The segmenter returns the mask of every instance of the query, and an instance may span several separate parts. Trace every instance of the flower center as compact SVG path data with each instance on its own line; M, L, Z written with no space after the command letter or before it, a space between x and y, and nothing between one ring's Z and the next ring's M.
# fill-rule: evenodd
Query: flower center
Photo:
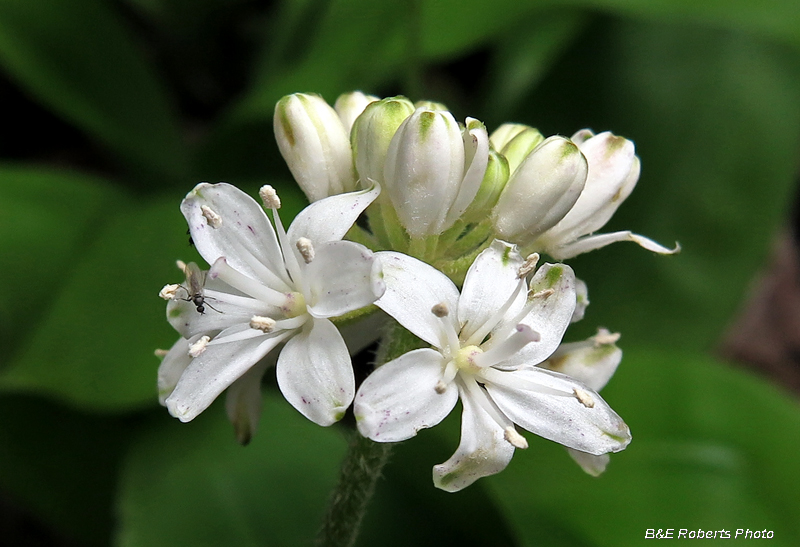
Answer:
M459 370L473 374L479 371L481 367L479 367L475 361L475 357L483 353L483 351L480 347L473 345L468 345L459 349L454 358L455 365Z
M281 310L283 311L287 318L293 318L307 313L307 307L305 299L302 293L297 292L286 293L286 302L281 306Z

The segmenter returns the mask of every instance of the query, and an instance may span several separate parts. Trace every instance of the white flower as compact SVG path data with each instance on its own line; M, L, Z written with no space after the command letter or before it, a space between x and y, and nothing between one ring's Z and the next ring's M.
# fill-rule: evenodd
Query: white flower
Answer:
M176 290L167 307L168 320L184 338L165 358L158 375L161 397L171 414L186 422L193 419L227 388L242 377L241 391L228 406L228 412L247 422L253 390L261 374L248 381L245 374L282 341L286 343L277 360L277 376L280 389L288 401L307 418L323 426L340 419L351 402L355 390L351 359L341 335L329 319L373 303L385 291L378 259L362 245L341 240L361 212L376 198L380 189L338 195L315 202L300 213L286 233L276 210L281 205L272 187L264 186L261 191L262 200L273 210L275 230L261 207L250 197L229 184L201 184L188 194L181 207L198 251L211 266L202 289L204 313L200 313L195 296Z
M412 238L420 238L441 233L452 226L466 210L478 192L487 167L489 146L488 135L482 123L469 117L463 130L448 111L419 108L404 120L395 133L389 145L384 166L384 181L387 193L401 223Z
M671 250L647 238L628 231L591 235L607 223L621 203L630 195L638 180L640 172L640 159L636 156L633 142L606 131L597 135L586 129L573 134L572 141L577 144L588 163L588 174L585 185L576 202L560 221L538 237L532 248L542 251L559 260L570 258L582 253L597 249L618 241L632 241L653 252L664 254L671 254L679 251L679 245Z
M353 116L353 108L340 107L347 120L342 120L336 110L325 102L324 98L314 94L297 93L281 98L276 105L274 116L274 132L279 149L295 179L310 201L314 202L325 197L355 190L357 181L355 174L349 136L349 118Z
M622 450L630 440L629 430L621 419L594 390L568 377L536 366L555 351L571 319L576 305L574 274L568 266L558 264L541 266L528 285L524 279L534 266L535 256L524 262L513 246L497 241L480 254L468 271L461 294L445 275L417 260L395 252L378 253L383 262L387 291L376 304L396 319L403 327L434 347L411 351L378 368L361 385L353 405L360 433L377 442L397 442L414 436L419 430L436 425L450 413L460 396L463 407L460 447L448 461L434 467L435 486L450 491L460 490L479 478L499 472L508 464L516 447L525 448L528 442L516 431L514 424L546 438L593 455Z
M519 164L513 171L493 211L492 220L496 233L503 239L525 246L559 222L578 200L587 178L587 161L576 145L563 137L553 136L541 142Z

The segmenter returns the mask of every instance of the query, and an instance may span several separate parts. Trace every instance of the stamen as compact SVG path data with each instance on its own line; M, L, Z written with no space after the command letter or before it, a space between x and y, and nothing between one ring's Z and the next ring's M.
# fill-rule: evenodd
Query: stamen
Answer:
M540 257L538 253L533 253L528 256L518 271L517 277L521 279L525 277L532 272L535 268L538 262Z
M273 319L268 317L262 316L258 316L254 315L250 320L249 324L250 328L260 330L265 333L268 333L273 331L277 322Z
M504 431L504 439L508 442L513 446L517 448L524 449L528 449L528 443L526 439L520 434L516 430L513 426L507 426Z
M593 397L589 393L582 389L578 388L574 388L573 391L575 396L581 404L588 408L593 408L595 404Z
M519 323L516 327L514 332L506 339L494 345L488 350L483 353L474 356L473 360L476 365L482 368L486 368L501 362L511 357L528 344L540 340L540 334L527 325Z
M303 258L306 264L311 263L315 256L315 252L312 244L309 239L304 237L300 237L296 242L296 246L298 250Z
M162 358L166 356L169 352L169 350L161 349L159 348L154 351L154 355L157 357Z
M163 287L159 293L159 297L165 300L174 300L177 296L177 290L181 289L181 285L177 284L168 284Z
M222 218L208 206L204 205L201 207L202 215L207 219L208 225L215 229L220 227L222 223Z
M205 335L200 338L194 343L189 346L188 353L190 357L195 358L202 354L206 349L206 347L210 340L210 336Z
M497 406L485 390L478 385L473 379L466 379L460 383L470 400L482 408L504 431L509 427L513 427L513 424Z
M265 208L274 209L279 209L281 206L281 202L279 197L277 193L273 187L269 185L265 185L260 188L259 193Z
M599 347L603 345L608 345L616 343L620 339L621 335L620 333L612 333L604 328L599 328L598 332L595 336L591 338L594 343L594 347Z
M524 277L519 279L519 283L514 291L502 306L498 309L496 313L468 338L465 345L480 345L491 330L496 327L511 306L516 300L520 293L526 286Z
M184 275L184 276L188 276L188 269L186 263L181 260L176 260L176 264L179 269L181 270Z
M449 315L449 310L448 306L446 302L441 302L431 307L431 312L437 317L441 318L445 317Z
M536 298L546 298L550 296L555 293L555 289L550 288L535 293L529 296L528 299L529 301Z
M209 272L209 276L213 279L218 278L233 287L254 298L256 298L267 304L279 307L285 306L287 298L285 294L263 285L239 272L227 264L225 257L221 257L214 262Z
M453 380L458 372L459 369L455 361L456 360L450 360L447 364L441 378L434 388L437 393L442 394L444 393L449 385Z
M488 367L481 370L483 378L489 383L515 390L523 390L538 393L557 396L570 397L574 397L574 392L566 389L549 385L526 378L514 373L516 371L503 371L492 367ZM542 381L547 381L547 378L543 378Z

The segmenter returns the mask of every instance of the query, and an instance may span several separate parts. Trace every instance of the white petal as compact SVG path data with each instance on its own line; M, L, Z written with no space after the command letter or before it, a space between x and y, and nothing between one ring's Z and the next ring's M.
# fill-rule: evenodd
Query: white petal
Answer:
M489 138L484 124L474 118L467 118L463 136L465 152L465 165L463 178L453 203L447 213L444 223L438 227L436 231L443 231L453 226L471 204L479 190L487 168L489 156Z
M581 238L571 243L547 249L547 253L559 260L571 258L583 253L595 250L616 242L625 241L631 241L650 251L661 254L674 254L680 251L680 245L676 243L676 246L672 249L667 248L648 238L635 234L630 231L613 232L615 233L593 235Z
M249 443L257 428L261 412L262 404L261 384L264 374L271 361L270 357L266 357L252 367L229 387L226 393L226 411L229 419L234 427L234 432L239 443L245 445Z
M166 398L171 394L184 371L190 364L191 358L188 354L190 344L195 342L199 336L191 340L181 337L172 347L164 357L158 369L157 384L159 401L161 405L165 405Z
M610 461L610 455L608 454L594 455L568 448L567 451L574 461L588 474L595 477L599 476L605 471L607 466Z
M510 335L517 323L523 323L540 334L540 340L526 345L514 356L501 365L506 366L534 365L540 363L552 354L560 344L564 334L569 325L576 306L575 279L572 269L564 264L544 264L536 273L530 282L530 290L526 307L527 313L520 319L515 318L496 330L493 334L494 338L487 343L487 348Z
M441 379L445 363L441 353L431 349L418 349L407 353L396 359L377 368L361 385L355 399L354 410L360 433L377 442L398 442L415 436L419 430L436 425L450 413L458 398L458 390L452 381L443 393L438 393L435 388Z
M607 383L613 375L622 359L622 350L613 344L596 344L593 337L586 341L562 344L551 357L539 366L572 377L597 391L601 390Z
M576 298L576 306L571 319L571 323L577 322L583 319L586 309L590 303L588 296L588 288L586 284L583 280L576 278L575 282Z
M243 340L217 344L210 343L201 354L192 360L191 364L187 367L171 395L165 401L170 414L185 422L191 421L204 410L230 385L291 333L284 332L259 336ZM233 327L221 333L217 338L227 336L230 331L238 330L241 328Z
M504 429L475 401L469 396L462 396L463 407L460 444L453 456L445 462L433 467L433 480L436 487L449 492L456 492L468 486L480 478L501 472L508 465L514 453L514 448L505 438Z
M374 303L385 292L385 285L381 272L381 261L363 245L347 241L337 241L315 247L317 256L305 267L304 278L305 287L309 294L309 313L316 317L333 317Z
M328 242L341 240L360 215L379 195L381 190L380 186L376 185L366 190L335 195L316 201L301 211L293 221L287 233L288 239L293 248L299 238L304 237L310 240L315 246Z
M517 273L523 262L522 258L516 250L516 246L498 240L494 240L490 247L479 254L467 272L458 304L458 319L462 327L461 334L462 340L466 340L480 327L493 318L514 293L520 284ZM508 312L515 316L520 310L516 306Z
M443 329L442 321L448 321L458 333L456 313L459 295L457 288L449 278L431 266L421 261L403 254L394 252L380 252L375 254L382 261L386 293L375 303L408 330L420 338L433 345L442 348L447 342ZM442 318L436 317L431 311L431 307L443 302L451 312L447 317Z
M531 432L569 447L595 455L623 450L630 441L630 431L622 420L595 391L571 378L535 367L511 372L495 371L486 388L498 407L514 422ZM505 377L501 383L496 381L499 373ZM559 390L564 394L554 394Z
M223 255L232 267L254 279L262 278L262 269L266 266L286 282L288 281L275 232L265 213L258 203L249 196L234 186L224 183L215 184L201 183L182 201L181 209L188 223L192 239L196 247L208 264L212 264ZM220 217L221 221L217 228L211 227L203 213L204 206L209 208Z
M285 398L301 413L310 420L322 426L328 426L341 419L353 399L355 391L355 384L351 360L345 343L337 329L328 319L315 319L307 323L302 331L289 340L279 356L276 373L279 387Z

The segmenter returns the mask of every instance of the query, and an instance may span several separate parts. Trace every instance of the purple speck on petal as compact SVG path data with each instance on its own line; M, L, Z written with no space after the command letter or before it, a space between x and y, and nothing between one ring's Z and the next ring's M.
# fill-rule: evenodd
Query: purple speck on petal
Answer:
M254 235L256 235L255 229L250 225L247 226L247 227L251 232Z

